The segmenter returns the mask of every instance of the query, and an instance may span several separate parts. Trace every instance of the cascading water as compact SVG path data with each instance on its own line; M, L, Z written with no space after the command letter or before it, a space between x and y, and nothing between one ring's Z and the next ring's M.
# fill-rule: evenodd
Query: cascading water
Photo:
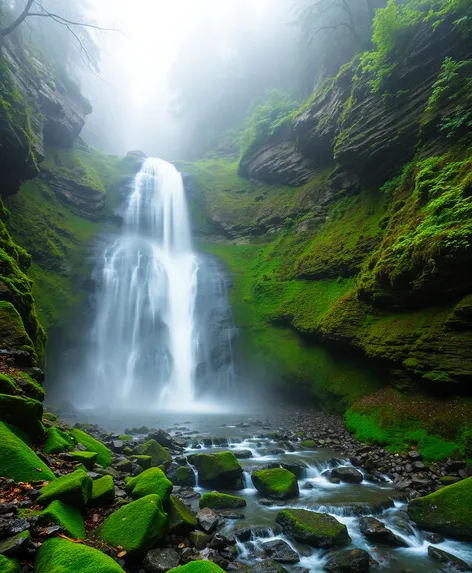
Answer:
M95 303L95 319L90 338L92 350L85 353L89 358L83 377L90 381L94 398L91 405L130 408L150 407L185 410L199 408L202 400L228 389L234 378L232 354L232 340L234 333L224 277L213 260L197 255L192 248L189 220L181 174L172 165L159 159L147 159L135 179L123 213L124 224L121 233L105 245L98 269L99 287Z

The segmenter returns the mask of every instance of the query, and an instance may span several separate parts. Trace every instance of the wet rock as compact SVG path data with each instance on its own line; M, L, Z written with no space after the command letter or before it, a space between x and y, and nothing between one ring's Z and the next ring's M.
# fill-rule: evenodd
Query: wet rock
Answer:
M434 545L439 544L445 541L444 537L438 534L432 533L428 533L430 534L425 534L425 540Z
M298 563L300 559L296 551L293 550L288 543L280 539L277 539L272 541L266 542L261 545L268 557L279 563L288 564L293 564Z
M242 489L243 485L243 479L242 477L243 471L238 461L232 452L220 452L213 454L195 454L188 456L189 462L197 468L198 473L199 483L204 487L219 489Z
M203 508L197 515L197 519L199 524L203 531L207 533L211 533L216 530L220 522L220 518L216 512L209 508Z
M120 461L114 466L117 471L126 473L130 473L133 469L133 463L129 460L125 459Z
M234 450L233 452L236 458L239 459L249 459L253 457L251 450Z
M445 565L450 568L454 571L461 571L468 572L472 571L472 567L465 562L461 559L451 554L436 547L430 546L428 548L428 555L433 559Z
M18 511L17 506L15 503L0 503L0 515L2 515L12 513L16 515Z
M314 512L302 509L287 509L279 512L277 516L276 521L282 528L287 535L295 541L317 548L328 548L347 543L350 539L346 526L328 514Z
M248 569L252 573L285 573L288 571L280 564L273 560L264 560L264 561L257 563Z
M284 462L280 464L282 468L283 468L289 471L294 474L297 478L297 479L301 479L304 475L307 468L307 466L301 462L292 462L290 463Z
M30 531L26 530L22 532L15 535L4 540L0 541L0 555L3 555L7 557L14 557L18 555L27 547L31 540Z
M408 547L407 543L399 537L395 535L392 531L385 527L385 525L374 517L362 517L359 521L360 529L361 533L368 539L374 542L397 547Z
M331 477L338 478L342 481L348 483L361 483L363 480L363 474L354 468L341 466L334 468L331 472Z
M299 496L299 490L296 476L291 472L283 468L276 468L272 469L255 471L251 476L252 481L256 489L263 495L274 499L281 500Z
M189 536L190 543L198 550L204 549L207 545L210 539L210 535L200 531L192 531Z
M153 549L147 553L143 562L143 568L146 573L164 573L178 566L180 562L180 558L178 553L171 549Z
M366 573L369 571L370 563L370 557L368 553L361 549L354 549L352 550L343 550L331 552L324 567L329 573Z

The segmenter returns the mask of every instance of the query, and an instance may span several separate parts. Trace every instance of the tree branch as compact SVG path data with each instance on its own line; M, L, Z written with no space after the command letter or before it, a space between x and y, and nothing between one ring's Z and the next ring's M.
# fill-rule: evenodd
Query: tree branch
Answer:
M28 0L26 5L23 11L17 19L8 26L0 31L0 37L4 37L9 34L19 26L29 15L31 7L35 0Z
M50 18L59 23L68 26L76 26L95 29L101 31L111 31L116 32L119 30L112 28L106 28L91 24L80 22L71 21L56 14L51 13L46 10L41 6L42 12L32 12L26 15L27 17L31 16L38 17L43 17Z

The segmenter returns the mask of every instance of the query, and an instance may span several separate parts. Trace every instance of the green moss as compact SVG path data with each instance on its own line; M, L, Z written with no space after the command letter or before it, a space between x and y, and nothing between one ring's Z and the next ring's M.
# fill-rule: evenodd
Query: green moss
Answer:
M242 468L233 453L229 452L220 452L213 454L196 454L189 456L190 463L194 465L198 472L200 486L209 487L216 487L228 489L242 489Z
M178 466L176 473L176 477L174 485L182 485L180 486L190 485L195 483L195 478L194 473L191 467L187 466Z
M179 535L185 535L196 528L198 523L197 516L195 512L180 500L174 496L170 496L167 512L168 514L168 529L169 533L173 533Z
M4 556L5 555L0 555L0 570L4 573L20 573L21 571L20 565L16 559L10 559Z
M287 509L280 511L277 515L276 522L281 525L287 535L295 541L308 544L313 547L326 548L344 544L350 540L346 526L338 521L330 515L301 509Z
M70 455L74 461L82 463L85 467L89 468L93 468L97 459L98 455L96 452L86 451L71 451Z
M12 396L0 394L0 419L5 422L10 423L18 427L26 433L32 441L36 443L42 441L44 436L44 429L41 422L42 414L42 405L39 401L18 396Z
M472 478L468 478L455 484L443 488L425 497L415 499L410 501L408 505L408 511L410 516L421 528L459 539L472 541L472 516L470 509L472 502Z
M0 540L0 555L10 558L15 557L21 553L21 546L28 546L24 544L28 544L31 540L31 535L29 531L30 530L26 530L6 539ZM1 568L0 571L4 571Z
M97 507L109 505L113 504L115 500L115 490L114 481L111 476L103 476L103 477L93 481L93 484L91 498L89 504Z
M83 431L76 428L71 428L70 433L76 441L86 447L88 451L96 452L98 455L96 460L98 464L102 465L103 467L107 467L111 464L112 458L110 450L101 442L91 436L87 433Z
M133 478L129 480L126 486L127 491L129 491L133 498L137 499L152 494L156 494L161 498L163 502L167 501L172 491L172 483L167 478L162 470L158 468L150 468Z
M168 573L223 573L224 570L214 563L207 561L195 561L186 565L177 567L169 571Z
M208 507L212 509L224 509L241 508L246 506L247 504L245 499L240 497L216 492L203 494L199 501L199 507L202 508Z
M4 301L0 301L0 335L6 347L12 349L27 347L32 348L33 344L25 329L21 316L11 302Z
M305 440L301 442L301 446L310 449L316 449L317 445L316 444L313 440Z
M172 462L172 457L168 450L167 450L155 440L149 440L136 448L135 450L137 454L150 456L152 460L152 466L158 466L167 464Z
M119 435L118 440L123 441L132 441L133 439L131 435L127 435L126 434L122 435Z
M0 374L0 393L10 395L15 395L17 391L17 388L15 383L11 376L6 375L4 374Z
M115 547L120 546L128 552L143 552L162 540L165 534L167 518L163 510L161 498L157 495L148 495L121 508L109 516L101 526L96 530L95 535L101 540Z
M64 452L71 450L74 444L72 439L68 433L61 430L55 427L52 427L47 430L47 439L45 444L43 448L43 453L47 455L56 454Z
M65 539L55 538L46 541L41 547L38 553L35 563L35 569L37 573L123 573L123 569L110 557L106 555L102 552L86 545L74 543Z
M42 488L40 495L37 500L38 504L45 506L55 500L59 500L66 504L80 508L86 506L91 496L92 488L92 481L83 470L76 470L57 479Z
M134 455L130 457L130 460L134 463L138 464L139 466L145 470L150 469L152 464L152 460L151 456L143 455Z
M273 469L261 470L254 472L251 476L252 481L257 490L263 495L269 497L277 499L286 499L297 496L299 492L298 484L296 476L291 472L283 468L275 468Z
M2 422L0 422L0 475L8 478L13 479L17 482L26 482L36 480L54 480L55 477L51 469L42 462L35 453Z
M77 539L84 539L86 535L84 523L79 510L75 507L67 505L58 500L55 500L44 510L40 513L40 523L46 524L53 523L61 526L68 534Z

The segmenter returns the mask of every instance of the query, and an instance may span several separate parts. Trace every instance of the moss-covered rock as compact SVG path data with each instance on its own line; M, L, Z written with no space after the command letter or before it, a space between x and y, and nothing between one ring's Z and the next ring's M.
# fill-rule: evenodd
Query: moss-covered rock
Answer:
M33 442L37 443L42 441L44 437L44 428L41 422L43 411L42 405L39 401L29 398L25 398L18 396L11 396L0 393L0 419L6 422L14 425L26 432Z
M155 440L152 439L139 446L135 449L135 453L139 455L143 455L150 456L152 461L151 464L153 466L159 466L168 464L172 462L172 457L168 450L166 449L160 444Z
M280 511L277 515L276 522L281 526L286 534L295 541L309 545L316 548L328 548L345 544L351 541L346 526L328 514L319 513L302 509L287 509Z
M40 523L46 524L53 523L61 526L68 534L77 539L84 539L86 535L84 523L80 511L75 507L66 504L58 500L55 500L44 510L40 513Z
M163 502L167 501L172 491L172 483L168 480L163 471L159 468L149 468L127 482L126 488L133 498L137 499L152 494L156 494L161 498Z
M115 499L115 492L114 481L112 477L107 475L93 481L92 493L90 498L89 505L96 507L110 505L114 503Z
M203 494L199 501L199 506L201 509L207 507L218 510L219 509L226 509L241 508L246 506L247 504L246 500L242 497L225 494L217 492L212 492Z
M82 463L85 467L89 469L93 468L98 457L98 453L91 451L73 451L69 454L74 461Z
M94 533L95 537L115 547L120 546L129 553L145 551L162 540L165 534L167 521L167 517L163 509L161 498L157 495L148 495L121 508L110 515Z
M224 573L224 570L216 564L209 561L195 561L183 566L180 566L169 571L168 573Z
M166 474L173 484L177 486L184 486L194 487L196 483L196 479L194 471L189 465L185 465L181 466L175 467L177 468L171 466L170 471L166 468Z
M46 541L41 547L38 553L35 563L35 567L36 573L123 573L123 569L110 557L98 550L83 544L74 543L65 539L55 538Z
M150 469L152 464L152 460L151 456L145 455L132 455L134 456L130 456L130 461L137 464L138 465L144 470Z
M411 518L420 528L435 532L458 539L472 541L472 476L455 484L448 486L426 496L411 500L408 505L408 512Z
M312 440L305 440L301 442L301 446L308 449L316 449L316 443Z
M170 496L167 509L168 517L168 532L180 535L186 535L197 527L197 516L194 511L180 500L174 496Z
M83 470L76 470L57 479L42 488L40 495L37 500L38 504L45 506L49 505L53 500L59 500L66 504L80 508L85 507L90 499L92 490L92 481Z
M25 396L41 402L45 400L45 391L39 383L24 372L19 370L10 369L9 374L3 373L0 374L0 394Z
M291 472L283 468L275 468L273 469L261 470L254 472L251 476L252 481L257 490L263 495L275 499L286 499L296 497L299 493L298 482L296 476Z
M43 453L47 455L56 454L69 451L73 447L74 443L73 440L68 433L63 431L56 427L52 427L47 430L47 437L46 442L43 448Z
M10 559L2 555L0 555L0 571L2 571L2 573L20 573L21 569L18 561L14 559Z
M223 489L243 489L242 469L234 454L230 452L220 452L213 454L194 454L188 457L190 463L194 465L198 472L199 484L204 487Z
M30 541L31 535L29 530L26 530L6 539L0 540L0 555L10 558L16 557L21 554L24 549L26 544ZM0 567L0 571L4 571L1 569Z
M103 467L107 467L111 464L112 456L110 451L103 443L89 435L89 434L81 430L76 428L71 428L70 433L76 441L86 447L88 451L96 452L98 455L96 460L98 464L102 465Z
M13 479L17 482L26 482L34 480L55 480L55 476L51 469L35 454L33 450L18 437L2 422L0 422L0 475L8 478Z

